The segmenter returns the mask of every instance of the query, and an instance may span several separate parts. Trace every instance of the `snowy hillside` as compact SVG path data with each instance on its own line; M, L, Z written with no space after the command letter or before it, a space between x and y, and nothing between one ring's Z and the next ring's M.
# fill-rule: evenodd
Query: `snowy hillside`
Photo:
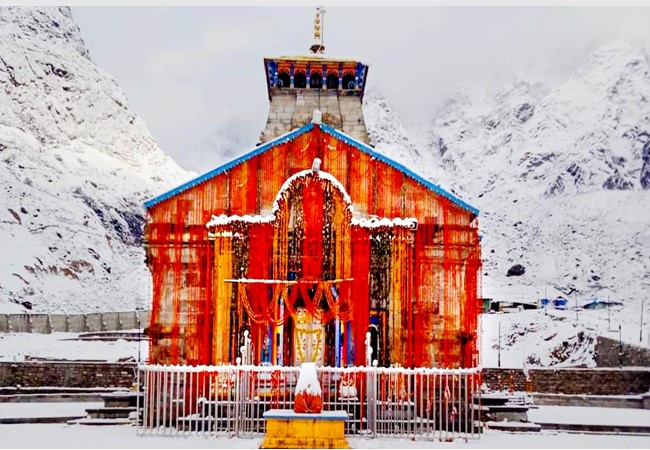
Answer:
M590 54L569 79L559 86L546 87L539 83L521 80L493 95L475 96L458 96L451 100L436 118L428 143L433 164L443 168L449 185L453 186L482 211L484 273L483 280L484 296L505 300L535 300L545 296L563 295L582 304L594 297L623 301L629 316L637 316L650 284L650 211L646 206L650 198L650 63L645 50L628 41L616 41ZM516 263L525 267L524 275L507 277L508 271ZM574 339L579 331L565 327L560 339ZM593 326L586 329L589 335L606 334L606 328ZM515 336L517 324L514 317L506 335Z
M99 310L124 310L146 305L149 294L149 279L140 242L144 211L141 202L190 177L158 148L142 120L130 109L126 97L112 78L93 63L68 8L24 8L0 7L0 179L0 306L0 312L85 312Z

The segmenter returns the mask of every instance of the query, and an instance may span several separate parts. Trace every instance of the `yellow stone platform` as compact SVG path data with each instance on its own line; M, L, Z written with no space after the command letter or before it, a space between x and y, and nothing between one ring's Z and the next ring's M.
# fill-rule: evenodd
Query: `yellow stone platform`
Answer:
M323 448L340 449L350 449L349 443L346 438L344 425L348 417L347 411L325 411L318 414L302 414L289 410L269 410L263 416L267 423L267 432L260 448L265 449L275 448L282 449L319 449Z

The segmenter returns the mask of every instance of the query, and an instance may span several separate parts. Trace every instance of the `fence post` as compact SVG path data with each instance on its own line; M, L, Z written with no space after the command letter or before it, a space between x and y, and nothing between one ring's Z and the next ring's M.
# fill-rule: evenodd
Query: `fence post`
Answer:
M235 436L239 438L240 436L240 420L243 420L241 416L242 407L243 401L243 397L241 394L241 380L242 376L241 367L241 358L237 356L236 361L236 368L235 391L235 421L234 419L235 427Z
M136 399L136 435L141 436L142 432L143 423L141 423L141 407L140 402L141 404L140 393L140 379L141 371L140 360L136 367L136 390L137 394Z
M367 331L364 343L365 345L366 375L366 415L368 423L368 428L371 432L372 438L376 437L376 389L376 377L377 359L372 363L372 358L373 350L371 344L371 333Z
M368 395L367 407L368 411L368 420L373 440L377 435L377 393L378 373L377 369L378 365L378 360L373 360L367 391Z

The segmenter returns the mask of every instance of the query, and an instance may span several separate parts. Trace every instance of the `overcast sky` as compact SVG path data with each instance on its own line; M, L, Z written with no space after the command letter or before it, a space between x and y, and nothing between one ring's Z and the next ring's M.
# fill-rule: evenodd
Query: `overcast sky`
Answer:
M115 78L128 97L131 105L144 120L162 149L186 169L202 173L222 162L219 152L238 154L251 148L265 124L268 111L263 58L269 56L305 54L312 42L314 7L77 7L71 9L93 60ZM324 20L326 55L357 58L370 65L368 85L378 85L408 129L418 126L433 116L437 107L463 84L486 89L497 80L506 80L520 73L534 74L544 79L561 80L569 76L588 52L620 36L634 37L647 44L650 40L650 8L582 7L393 7L381 8L329 7Z

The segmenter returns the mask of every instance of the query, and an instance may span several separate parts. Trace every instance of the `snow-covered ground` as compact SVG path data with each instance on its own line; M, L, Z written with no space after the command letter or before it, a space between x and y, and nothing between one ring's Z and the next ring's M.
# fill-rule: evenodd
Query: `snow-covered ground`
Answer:
M114 341L85 341L75 340L80 334L74 333L32 334L28 333L0 333L0 361L23 361L27 356L43 358L49 358L75 360L86 360L117 361L123 358L132 358L136 360L145 360L148 355L148 341L128 341L121 339Z
M76 417L74 416L83 417L86 415L86 409L93 408L100 408L104 406L104 402L33 402L19 403L12 402L8 403L0 403L0 419L5 418L27 418Z
M136 428L123 426L105 427L53 424L29 425L0 425L1 446L5 448L252 448L259 448L262 438L249 439L200 437L136 436ZM591 435L554 432L526 433L514 434L492 430L485 430L478 440L456 440L448 442L401 439L376 439L348 438L351 448L436 448L441 449L474 448L650 448L650 436L620 435Z

